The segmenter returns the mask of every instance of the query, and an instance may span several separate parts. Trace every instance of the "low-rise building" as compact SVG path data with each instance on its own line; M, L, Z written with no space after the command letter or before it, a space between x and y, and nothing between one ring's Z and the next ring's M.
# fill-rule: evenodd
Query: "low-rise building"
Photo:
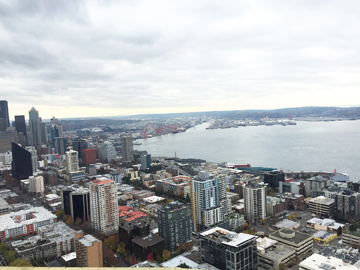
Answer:
M298 258L304 258L308 256L313 253L313 240L312 236L310 236L304 233L297 231L283 228L269 235L270 238L278 241L278 242L283 244L290 248L295 250L295 253Z
M289 210L293 210L304 209L306 208L306 204L304 200L304 196L299 194L289 193L284 193L283 199L284 198Z
M0 237L1 241L4 241L13 238L22 236L26 236L30 234L35 234L38 227L42 227L56 222L57 217L49 211L42 207L31 207L33 208L21 210L17 212L13 212L0 216Z
M313 240L318 243L322 244L326 244L331 241L337 237L337 234L335 233L330 232L322 230L319 230L313 234Z
M158 249L163 249L165 246L165 239L155 234L150 233L150 234L144 237L136 237L131 240L132 244L132 252L137 255L135 256L141 260L145 260L148 254L150 253L154 254L156 253Z
M342 240L344 245L346 245L350 246L354 248L360 249L360 229L359 229L355 231L350 231L350 230L345 233L342 234Z
M17 240L10 242L10 248L16 252L16 257L23 259L27 261L33 261L56 256L56 244L53 240L43 239L38 235L29 237L25 240Z
M75 231L62 222L58 222L53 224L41 227L37 229L38 235L45 239L53 240L56 244L56 256L59 257L65 254L75 251L75 242L74 244L75 236Z
M312 228L316 230L321 230L333 232L337 232L338 228L345 228L345 225L340 223L335 222L335 220L331 219L320 219L315 217L307 221L307 226Z
M320 216L325 217L331 217L334 215L335 209L335 200L333 199L322 196L317 197L309 200L309 211L314 214L320 217Z
M135 223L139 223L143 224L148 225L150 221L149 215L141 211L134 211L131 207L127 206L118 206L119 214L119 226L131 226L135 224Z
M76 265L76 252L71 252L73 253L69 253L60 257L60 260L62 264L66 267L75 267Z
M279 198L275 197L267 196L267 212L268 216L275 216L286 212L287 210L287 204L284 199Z
M2 215L10 213L10 211L9 204L2 198L0 198L0 215Z
M266 269L273 269L278 270L281 263L286 264L284 265L288 265L293 257L294 259L296 255L295 250L288 247L282 244L275 240L265 237L263 238L259 238L255 241L257 241L257 247L258 263L259 267Z
M326 269L337 270L358 270L358 268L357 267L344 262L343 260L337 258L324 256L318 254L314 254L309 257L301 262L299 265L299 269L302 270L322 270Z
M208 263L222 270L226 270L230 269L234 270L245 269L257 269L258 266L256 236L240 233L239 234L217 227L216 227L199 233L201 244L201 261Z
M156 193L145 190L141 190L137 191L138 190L132 192L132 194L133 198L139 200L143 200L145 198L150 197L156 195L154 194Z

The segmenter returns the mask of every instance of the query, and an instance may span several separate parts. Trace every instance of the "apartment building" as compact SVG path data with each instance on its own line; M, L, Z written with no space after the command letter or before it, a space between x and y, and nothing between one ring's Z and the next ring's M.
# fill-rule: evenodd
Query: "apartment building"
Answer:
M90 202L91 222L94 228L98 231L104 233L110 233L118 230L119 223L118 210L117 190L115 182L112 180L102 177L89 183L90 195Z
M267 185L261 183L253 182L244 186L244 200L245 214L245 218L252 222L260 222L261 219L266 219L267 215L267 199L266 201L267 195Z
M215 224L222 222L223 220L222 206L221 206L219 198L219 184L218 179L214 177L215 176L204 171L201 171L198 176L196 176L192 179L190 183L191 205L191 215L193 227L193 230L197 232L201 231Z
M179 202L173 202L164 206L158 210L158 221L159 235L165 239L165 243L166 249L172 252L178 249L187 249L192 247L191 234L191 219L190 208Z
M102 241L98 239L91 235L86 235L78 239L77 236L75 241L76 257L76 263L77 267L103 267Z
M66 152L66 165L67 173L74 172L78 171L79 170L78 161L78 152L73 150L71 150Z

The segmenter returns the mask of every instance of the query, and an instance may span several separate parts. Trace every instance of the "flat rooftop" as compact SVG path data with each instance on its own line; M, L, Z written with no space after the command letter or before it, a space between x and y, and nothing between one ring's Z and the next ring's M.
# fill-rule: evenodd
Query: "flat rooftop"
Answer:
M343 261L340 259L332 257L326 257L315 253L300 263L300 267L303 267L307 269L320 270L359 270L356 266L350 265L345 265Z
M293 230L291 230L283 228L269 235L270 238L277 240L279 239L285 241L291 242L295 244L298 244L302 242L307 240L311 240L312 242L312 236L309 235L304 233Z
M83 238L78 239L83 245L88 247L93 245L94 242L100 242L100 240L99 240L93 236L88 234L82 237Z
M215 227L215 228L210 229L199 234L202 236L219 242L225 245L236 247L247 241L256 240L257 237L252 235L241 233L235 233L219 227Z
M189 266L190 269L196 269L198 266L198 264L191 260L181 255L179 255L167 261L162 263L161 266L164 267L173 268L177 267L181 264L184 263Z
M8 214L0 216L0 231L1 231L18 227L35 223L51 219L56 219L57 221L57 216L52 213L44 208L42 207L32 207L32 208L21 210L17 212L12 212Z

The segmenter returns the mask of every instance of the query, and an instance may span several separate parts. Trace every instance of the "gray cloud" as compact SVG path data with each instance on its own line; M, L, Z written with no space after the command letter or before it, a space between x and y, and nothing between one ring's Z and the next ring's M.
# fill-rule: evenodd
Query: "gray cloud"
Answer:
M8 100L14 109L9 114L25 114L33 106L40 107L45 118L55 114L59 117L69 117L69 107L74 107L74 116L114 113L119 114L135 114L148 107L150 112L155 113L161 108L167 108L172 111L198 110L254 109L314 105L337 105L354 104L353 100L360 100L359 84L360 56L358 45L360 40L360 4L356 1L350 1L345 4L335 1L253 1L249 3L234 1L223 2L215 1L93 1L0 1L0 86L3 98Z

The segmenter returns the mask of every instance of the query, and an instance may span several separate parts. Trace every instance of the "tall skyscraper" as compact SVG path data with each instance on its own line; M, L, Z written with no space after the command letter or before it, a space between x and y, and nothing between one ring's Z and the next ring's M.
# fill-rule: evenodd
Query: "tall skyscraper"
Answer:
M36 172L38 169L37 150L36 152L35 147L31 146L28 146L24 148L26 149L26 150L31 153L31 157L32 167L33 172Z
M56 137L54 140L55 143L54 148L55 153L61 155L65 155L65 154L67 147L67 140L65 138L61 137Z
M267 215L267 202L266 198L267 194L267 184L260 184L256 182L252 182L244 187L244 199L245 217L251 222L260 222L261 219L266 219Z
M92 225L96 230L100 232L105 233L113 232L118 230L119 222L118 204L117 195L116 183L112 180L102 177L89 183L90 195L90 203L91 221Z
M38 111L33 107L29 112L29 120L30 140L30 144L33 146L41 146L43 140L42 139L42 133L41 122L40 120Z
M190 208L179 202L173 202L164 206L158 210L158 218L159 236L163 237L165 240L166 249L172 252L178 249L185 249L189 248L185 246L191 239L191 221Z
M66 152L66 157L67 173L74 172L75 172L79 170L78 161L78 155L77 151L71 150Z
M89 148L88 147L88 142L83 139L76 139L72 141L72 145L73 149L74 150L78 152L78 158L82 157L81 156L81 150Z
M21 147L15 143L12 143L12 153L13 157L12 166L12 176L18 180L27 179L31 176L33 175L31 153Z
M115 148L112 143L107 141L108 142L104 142L101 146L101 157L102 161L106 161L109 162L117 157L116 153Z
M133 143L133 139L131 135L123 135L121 137L122 153L123 161L128 162L132 162L134 159Z
M27 133L25 120L25 116L23 115L18 115L16 116L15 117L15 128L18 133L22 132L26 139ZM25 144L26 145L21 145L24 147L27 145ZM27 139L26 140L27 142Z
M0 118L5 119L5 122L7 126L5 127L10 127L9 115L8 108L8 102L5 100L1 100L0 103Z
M218 179L214 177L215 176L204 171L201 171L198 176L192 178L190 183L191 205L191 215L193 226L193 230L197 232L201 231L213 225L223 221L222 207L220 203L219 196L219 183Z
M55 148L55 138L56 138L60 137L59 132L58 125L54 124L52 124L51 127L51 147L54 148Z
M151 164L151 155L149 154L143 154L140 156L141 166L141 170L145 171Z

